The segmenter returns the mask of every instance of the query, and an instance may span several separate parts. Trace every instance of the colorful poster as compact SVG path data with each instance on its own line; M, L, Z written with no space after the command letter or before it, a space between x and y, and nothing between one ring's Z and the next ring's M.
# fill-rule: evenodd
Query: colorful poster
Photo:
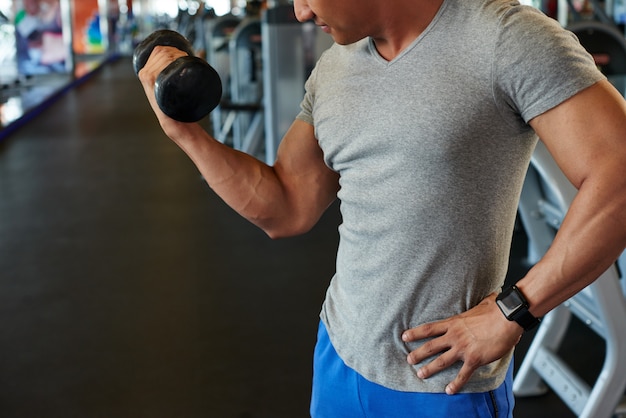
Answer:
M74 0L72 4L73 16L73 44L74 52L78 55L102 54L106 52L106 41L103 37L101 27L98 0Z
M67 71L65 65L68 53L68 49L64 42L60 6L60 0L15 0L15 34L17 46L17 61L19 73L25 75L34 75L52 73L62 73Z

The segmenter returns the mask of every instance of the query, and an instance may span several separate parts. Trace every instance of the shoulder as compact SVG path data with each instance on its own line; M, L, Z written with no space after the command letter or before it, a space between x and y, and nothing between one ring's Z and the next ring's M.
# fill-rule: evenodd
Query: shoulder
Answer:
M446 0L434 22L434 27L438 29L437 37L451 40L455 43L461 43L465 45L476 45L476 49L485 50L493 50L502 39L508 39L513 43L524 43L528 35L545 39L556 31L562 31L559 24L533 7L520 5L517 1L507 0L478 0L474 1L460 0Z

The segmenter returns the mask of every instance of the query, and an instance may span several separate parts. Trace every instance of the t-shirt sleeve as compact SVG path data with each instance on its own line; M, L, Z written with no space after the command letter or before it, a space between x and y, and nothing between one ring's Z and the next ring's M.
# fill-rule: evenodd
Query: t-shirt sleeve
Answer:
M309 124L313 125L312 108L312 94L308 88L309 84L310 78L305 85L305 95L302 101L300 106L301 110L296 117L296 119L301 120Z
M505 112L513 112L519 114L526 123L535 117L558 105L582 90L606 78L597 68L591 55L583 48L574 34L563 29L556 20L547 18L534 8L525 6L512 8L509 13L505 14L501 22L499 35L494 52L494 92L500 107Z
M318 68L325 54L323 53L311 73L305 84L305 94L303 99L300 105L300 112L295 118L305 122L309 124L314 125L313 114L313 109L315 93L315 86Z

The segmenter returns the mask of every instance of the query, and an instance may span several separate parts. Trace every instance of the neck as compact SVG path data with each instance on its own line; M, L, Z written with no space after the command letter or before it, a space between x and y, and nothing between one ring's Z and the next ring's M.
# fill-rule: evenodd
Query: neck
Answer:
M414 41L428 26L436 15L444 0L399 0L392 3L396 6L386 6L387 13L385 11L381 18L381 30L379 34L371 36L380 55L387 60L390 61L396 57Z

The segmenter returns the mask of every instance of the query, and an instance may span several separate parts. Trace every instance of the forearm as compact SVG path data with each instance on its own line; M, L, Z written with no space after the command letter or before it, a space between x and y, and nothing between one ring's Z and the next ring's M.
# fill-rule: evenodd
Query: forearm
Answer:
M211 189L218 195L232 208L243 217L259 227L271 236L278 235L291 235L286 232L281 234L274 231L291 229L285 224L290 222L289 203L283 185L274 168L256 159L251 156L220 143L209 135L200 125L192 124L178 129L174 132L164 126L164 129L170 138L183 150L196 166Z
M536 316L542 316L597 279L615 260L621 253L626 245L626 178L617 167L603 167L603 173L597 172L582 183L578 193L572 204L552 245L544 257L528 273L523 279L518 282L518 286L529 300L531 312Z

